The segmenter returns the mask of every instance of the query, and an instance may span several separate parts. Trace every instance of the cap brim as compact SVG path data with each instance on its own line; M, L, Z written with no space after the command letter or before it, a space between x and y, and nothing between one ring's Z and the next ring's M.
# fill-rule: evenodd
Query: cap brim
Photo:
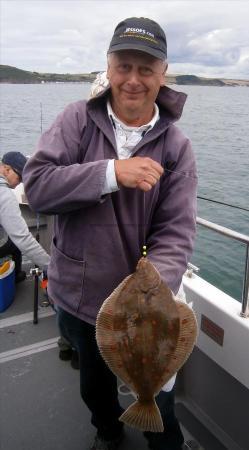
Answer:
M162 60L166 60L166 55L160 50L150 48L146 46L135 44L116 44L118 45L114 45L110 48L109 49L107 53L108 54L118 51L131 50L135 50L143 52Z
M18 175L21 180L22 180L22 174L14 168L11 166L10 166L14 172Z

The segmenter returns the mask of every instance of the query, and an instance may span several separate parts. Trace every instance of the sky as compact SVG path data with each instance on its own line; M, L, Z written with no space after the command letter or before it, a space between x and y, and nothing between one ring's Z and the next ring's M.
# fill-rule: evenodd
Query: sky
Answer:
M248 31L249 11L249 1L203 0L160 0L139 0L115 0L110 1L98 0L87 1L83 0L0 0L0 22L1 30L0 63L31 71L65 73L85 73L106 70L106 53L115 27L123 19L131 16L146 17L157 21L163 28L167 36L169 73L180 74L192 74L197 76L244 79L249 79L249 35Z

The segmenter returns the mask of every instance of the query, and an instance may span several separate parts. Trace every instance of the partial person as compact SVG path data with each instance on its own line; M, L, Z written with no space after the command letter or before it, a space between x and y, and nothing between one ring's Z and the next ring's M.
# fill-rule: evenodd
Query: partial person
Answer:
M75 348L73 348L68 340L62 336L60 336L57 342L59 350L59 358L64 361L70 361L71 367L75 369L79 369L79 360L78 353Z
M197 178L195 160L189 139L174 124L181 116L186 96L165 86L165 76L167 68L167 45L165 33L159 24L150 19L131 17L120 22L115 29L107 54L107 76L110 86L88 101L79 101L69 105L57 118L49 130L41 136L36 151L27 163L24 173L25 190L31 206L38 211L56 214L49 275L49 296L57 306L60 332L78 350L80 362L80 395L92 413L91 420L98 432L90 450L116 450L123 436L123 425L118 419L123 410L118 399L117 380L100 356L95 339L95 326L96 316L103 302L123 279L134 271L141 254L142 247L146 240L148 257L176 295L192 252L196 228L196 200ZM157 399L165 428L164 433L144 433L152 450L182 450L184 439L174 411L174 388L169 392L160 392Z
M50 260L50 257L33 236L29 230L25 220L22 216L18 201L13 190L22 180L22 175L23 169L28 159L22 153L13 151L4 154L0 163L0 250L0 258L11 256L15 264L15 279L17 283L23 281L26 277L26 272L22 270L22 253L28 257L38 266L43 270L46 270Z

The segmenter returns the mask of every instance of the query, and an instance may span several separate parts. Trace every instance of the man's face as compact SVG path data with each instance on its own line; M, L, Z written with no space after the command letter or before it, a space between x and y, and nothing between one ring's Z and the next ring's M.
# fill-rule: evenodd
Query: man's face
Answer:
M165 84L165 72L167 67L166 63L143 52L133 50L116 52L109 55L107 75L111 87L112 95L112 106L114 111L121 120L128 124L138 126L149 122L153 115L154 107L154 103L159 91L160 87Z
M8 165L4 166L4 171L3 173L10 187L13 189L19 184L20 184L21 180L20 176L15 172L11 166L6 166Z

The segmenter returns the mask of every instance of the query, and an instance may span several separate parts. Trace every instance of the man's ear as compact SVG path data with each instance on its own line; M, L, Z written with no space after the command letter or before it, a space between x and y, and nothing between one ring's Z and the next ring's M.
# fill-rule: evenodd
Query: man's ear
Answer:
M166 73L168 68L168 64L167 63L164 69L164 71L162 75L161 82L161 86L165 86L166 82Z

